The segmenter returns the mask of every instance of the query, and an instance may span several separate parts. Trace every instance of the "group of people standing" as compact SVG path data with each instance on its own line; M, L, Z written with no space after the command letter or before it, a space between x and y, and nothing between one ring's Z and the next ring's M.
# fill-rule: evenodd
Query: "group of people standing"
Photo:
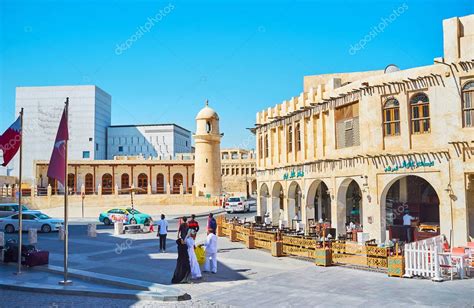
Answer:
M172 283L188 283L192 279L200 279L202 276L200 266L195 252L196 246L196 236L200 229L199 224L195 219L195 215L191 215L191 218L188 222L187 217L181 217L178 228L178 239L176 240L178 253L177 265L172 279ZM217 223L211 212L209 215L207 226L207 235L205 243L198 246L205 247L205 255L204 272L208 272L217 273L217 237L216 235ZM161 240L160 242L160 250L161 248Z

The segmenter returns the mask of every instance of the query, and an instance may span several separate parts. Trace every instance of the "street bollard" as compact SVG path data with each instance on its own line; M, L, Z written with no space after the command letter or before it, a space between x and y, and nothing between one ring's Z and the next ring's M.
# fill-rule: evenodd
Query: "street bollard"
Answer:
M64 241L65 237L65 230L64 226L60 226L58 232L58 236L59 240Z
M119 235L123 234L123 222L120 222L118 221L114 223L114 235Z
M28 240L30 245L38 244L37 243L37 229L31 228L29 229L28 230Z
M96 226L96 224L94 224L90 223L89 225L88 223L87 236L90 237L95 237L93 238L97 237Z

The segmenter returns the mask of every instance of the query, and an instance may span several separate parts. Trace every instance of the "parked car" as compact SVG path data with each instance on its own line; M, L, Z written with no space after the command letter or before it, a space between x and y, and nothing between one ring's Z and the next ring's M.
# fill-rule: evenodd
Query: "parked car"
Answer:
M5 217L10 216L18 212L19 208L18 204L13 204L9 203L7 204L0 204L0 217ZM24 205L22 205L22 211L28 211L29 209Z
M249 211L257 211L257 202L255 198L251 197L247 199L249 206Z
M246 212L250 211L250 205L248 201L245 197L231 197L227 199L225 206L225 208L228 213L239 212Z
M109 210L106 212L102 212L99 216L99 221L105 224L105 225L109 225L115 222L121 221L125 224L139 224L150 225L153 221L152 217L149 215L141 212L135 209L129 208L115 208Z
M38 211L26 211L22 213L22 228L24 232L32 228L40 231L46 233L53 231L58 231L59 229L65 222L61 219L56 219L52 218L45 214ZM10 216L0 218L0 230L3 230L7 233L12 233L19 230L19 214L15 214Z

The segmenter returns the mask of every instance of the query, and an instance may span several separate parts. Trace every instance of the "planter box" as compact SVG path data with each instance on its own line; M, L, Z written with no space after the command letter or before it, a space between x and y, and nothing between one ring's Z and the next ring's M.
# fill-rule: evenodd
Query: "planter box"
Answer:
M280 257L283 256L283 243L280 241L272 241L271 246L271 252L272 256L276 257Z
M255 237L252 235L248 235L248 237L246 241L246 247L249 249L254 249L255 247Z
M331 266L332 264L332 254L330 249L324 248L318 248L320 249L315 249L315 264L319 266Z
M404 262L404 257L402 256L390 256L392 257L388 257L388 276L393 277L402 277L404 274L405 265Z
M230 232L230 241L232 242L236 242L238 241L237 236L237 231L235 229L231 229Z

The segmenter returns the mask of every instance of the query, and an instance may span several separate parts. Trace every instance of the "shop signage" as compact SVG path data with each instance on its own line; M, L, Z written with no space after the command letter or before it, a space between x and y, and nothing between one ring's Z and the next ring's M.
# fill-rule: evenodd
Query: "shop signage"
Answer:
M417 168L424 167L433 167L435 163L434 161L427 161L429 162L424 161L416 162L412 160L408 160L410 161L403 161L403 163L398 165L391 166L387 166L384 170L386 172L395 172L401 169L408 169L413 170Z
M304 177L304 171L300 170L296 172L293 170L289 173L285 173L283 176L283 180L286 180L296 178Z

